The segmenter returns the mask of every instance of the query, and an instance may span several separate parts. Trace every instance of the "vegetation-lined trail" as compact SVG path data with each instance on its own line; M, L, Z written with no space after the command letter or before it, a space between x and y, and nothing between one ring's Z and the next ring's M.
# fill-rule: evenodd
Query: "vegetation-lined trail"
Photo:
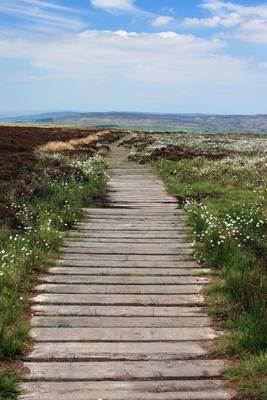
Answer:
M25 400L128 400L221 400L231 399L231 394L224 387L222 373L226 366L223 361L210 359L209 350L215 335L204 308L204 301L201 291L208 278L202 274L203 270L192 260L192 245L187 237L188 231L184 213L173 198L166 194L163 184L144 167L128 162L126 148L113 145L109 158L111 178L109 186L108 208L86 209L87 220L77 225L77 229L71 232L62 252L63 265L52 268L49 274L42 278L33 301L32 335L35 341L33 350L25 362L26 371L24 387L28 392L20 397Z

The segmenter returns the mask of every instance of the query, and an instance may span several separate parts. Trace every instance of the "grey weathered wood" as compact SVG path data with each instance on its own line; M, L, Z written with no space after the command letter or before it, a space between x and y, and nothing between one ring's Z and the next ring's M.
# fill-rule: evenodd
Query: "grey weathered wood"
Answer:
M54 315L58 316L62 315L77 316L103 316L136 317L196 317L201 316L205 317L206 315L204 308L199 306L188 306L184 307L182 306L176 307L140 306L122 306L118 305L108 306L68 305L38 304L34 304L32 308L36 315Z
M138 295L120 294L74 294L70 296L66 294L62 294L44 293L45 294L40 294L34 297L33 302L37 303L58 304L77 304L100 305L120 305L124 304L133 305L144 305L167 306L171 306L175 305L178 306L182 305L203 304L203 296L199 295L175 295L171 294L165 295L158 295L142 294Z
M101 363L95 362L82 363L80 362L62 362L26 363L25 366L29 371L25 378L34 380L39 379L52 380L79 381L83 380L94 381L113 380L124 381L140 379L156 379L160 377L162 380L167 379L186 379L217 378L221 376L226 366L225 362L217 360L201 360L183 361L178 360L174 361L156 361L144 362L124 361L120 362L116 361L111 363L106 361Z
M35 290L39 292L50 293L63 293L67 294L88 293L95 294L99 293L108 294L195 294L199 293L203 289L203 285L101 285L75 284L72 283L68 284L42 284L37 286Z
M107 243L112 244L114 243L118 244L127 243L130 245L138 243L139 244L155 244L164 245L173 244L173 245L177 244L183 247L190 247L192 246L191 242L187 242L185 237L183 238L173 238L175 239L169 238L162 239L148 238L102 238L90 237L90 234L85 234L77 232L73 234L73 232L68 234L67 238L71 239L73 241L78 241L82 240L83 241L87 240L89 244L102 243Z
M113 254L111 255L120 254L126 255L132 254L149 255L153 255L157 254L162 255L190 255L194 252L192 248L181 247L159 246L157 247L149 245L145 246L134 244L125 246L125 244L122 244L119 246L111 244L93 244L86 242L76 241L78 242L73 241L71 242L69 241L65 243L65 247L61 247L61 252L69 253L94 254Z
M32 318L32 327L60 327L58 328L66 327L100 327L104 328L119 327L162 327L207 327L211 325L210 319L206 317L134 317L82 317L77 316L73 317L63 316L50 316L46 317L42 316L36 316Z
M154 255L159 253L160 254L177 250L177 252L184 250L188 251L188 249L192 250L193 244L184 242L180 243L159 243L155 244L149 243L137 243L133 242L129 244L120 242L120 247L117 243L113 243L103 242L105 243L98 242L92 243L88 239L84 239L80 238L81 239L75 241L73 240L65 240L65 247L83 247L97 249L112 249L114 252L118 247L127 254L132 254L132 251L150 251Z
M68 254L63 255L63 259L75 259L84 260L82 259L89 260L98 262L107 261L114 262L122 261L120 262L132 261L139 262L139 265L141 265L143 261L151 264L155 262L169 262L175 265L177 263L181 261L186 263L186 261L193 263L191 256L183 255L174 255L176 254L169 255L165 255L155 254L157 255L149 254L96 254L84 255L80 254L80 255L68 253ZM199 268L199 266L196 262L194 267Z
M180 225L175 227L175 223L171 224L160 224L152 223L148 225L144 223L119 223L112 225L108 223L103 223L99 224L92 222L88 222L86 223L80 223L76 224L77 228L81 229L86 229L92 231L97 230L97 231L101 230L103 231L107 230L107 231L111 230L116 231L138 231L136 232L144 231L148 232L149 231L164 231L169 230L167 231L184 232L189 232L190 230L185 226Z
M101 383L97 382L34 382L24 383L23 387L28 394L22 395L21 400L74 400L101 400L162 400L229 400L233 397L233 393L224 388L222 381L208 380L209 379L199 380L166 380L159 379L146 382L139 381L123 382L119 381L113 382L106 381Z
M167 277L162 276L158 277L138 276L103 276L95 275L97 276L85 275L74 275L70 274L66 275L48 274L50 275L40 276L39 280L46 283L69 284L108 285L138 285L142 287L144 285L171 285L169 284L178 285L201 285L206 284L210 281L210 277L189 276Z
M180 342L161 342L161 345L157 342L127 342L48 342L36 342L33 350L27 359L32 360L46 360L55 361L60 360L64 361L71 360L83 361L90 360L137 360L174 360L195 359L202 358L207 355L211 344L207 341L198 342L194 341Z
M207 270L201 269L185 268L154 268L150 267L146 268L116 267L92 267L80 266L74 267L69 266L65 267L57 267L51 268L51 273L67 275L103 275L110 276L114 275L121 276L151 276L198 276L201 272L206 273L210 272ZM81 265L78 262L77 265Z
M210 340L216 337L214 330L207 327L203 328L199 327L181 328L183 327L175 328L150 328L138 328L130 327L108 328L110 329L96 327L92 328L65 328L33 328L31 331L31 335L35 341L42 342L87 342L91 341L104 342L126 342L130 341L139 342L164 341L168 342L204 340Z
M87 235L92 238L131 238L129 239L141 238L152 239L150 238L159 239L167 239L169 238L174 239L178 239L183 237L188 238L191 232L184 232L186 233L181 232L171 231L149 231L151 232L143 231L112 231L112 229L103 231L104 230L96 230L92 231L85 229L86 230L80 229L75 230L77 231L71 231L70 234L77 232L78 235Z

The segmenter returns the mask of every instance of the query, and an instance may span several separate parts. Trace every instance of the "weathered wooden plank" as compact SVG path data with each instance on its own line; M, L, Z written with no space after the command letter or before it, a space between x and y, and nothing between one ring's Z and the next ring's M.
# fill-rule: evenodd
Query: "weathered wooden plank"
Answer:
M183 247L192 247L191 242L187 242L185 238L166 239L136 238L130 239L132 238L94 238L90 237L90 234L83 234L78 232L74 233L73 232L68 234L67 238L69 238L73 241L80 240L84 241L86 240L90 243L106 243L111 244L116 243L117 245L123 243L127 243L130 245L138 243L139 244L155 244L164 245L173 244L171 245L179 244Z
M162 255L193 255L193 248L179 247L161 246L155 247L151 245L144 246L135 244L129 245L122 244L119 246L111 244L103 244L99 243L91 244L90 242L72 241L66 241L64 245L59 251L66 253L85 254L96 254L127 255L133 254L148 255L153 255L153 256L157 254Z
M116 216L113 216L113 218L103 218L102 216L98 218L97 217L91 218L89 215L89 219L87 223L109 224L113 226L113 225L124 224L144 224L147 226L154 225L164 225L177 226L179 227L182 223L182 225L187 226L187 224L185 224L186 219L185 218L180 216L175 218L174 217L170 218L165 217L163 220L160 216L160 220L156 217L152 219L152 218L133 217L125 216L120 218L116 218Z
M115 255L109 254L90 254L92 255L72 254L69 253L62 256L65 259L74 259L82 261L83 259L87 260L96 261L106 261L115 262L122 261L120 262L132 261L139 262L139 266L144 262L151 263L162 262L164 266L164 262L169 262L173 263L181 261L186 263L186 261L193 263L192 258L186 255L156 255L150 254L146 255L126 254L119 255L113 254ZM195 263L195 266L198 267L198 263Z
M22 395L21 400L74 400L98 400L102 399L109 400L199 400L229 400L233 397L233 393L225 390L222 381L210 380L206 379L202 380L170 380L166 381L158 377L156 381L140 382L136 381L126 382L118 382L101 381L101 387L99 382L31 382L23 384L23 388L28 394Z
M64 275L48 274L50 275L40 276L39 280L46 283L69 284L113 285L138 285L142 287L142 285L168 285L172 284L177 285L201 285L206 284L210 281L209 277L188 276L170 277L166 277L162 276L158 277L136 276L103 276L95 275L97 276L87 275Z
M203 304L204 300L202 295L175 295L171 294L167 295L137 295L117 294L113 295L105 294L74 294L70 296L66 294L56 294L44 293L36 296L31 300L35 303L58 304L68 304L109 305L146 305L165 306Z
M59 267L55 267L50 270L51 273L67 275L103 275L110 276L114 275L119 276L148 276L146 277L153 276L197 276L203 273L208 273L210 270L187 268L146 268L116 267L90 267L82 266L74 267L68 266L64 267L63 266Z
M116 216L114 215L121 216L125 215L128 216L130 215L135 216L141 216L141 215L146 217L153 216L161 215L164 216L162 217L171 215L173 216L186 215L185 211L182 209L177 208L174 210L168 211L166 208L165 212L158 213L154 210L139 210L139 211L129 208L130 209L112 208L106 207L108 208L84 208L83 211L91 217L94 216L100 216L98 215L105 216L103 215L110 216Z
M33 351L27 358L33 361L46 360L55 361L60 360L65 361L69 360L86 361L97 359L98 360L146 360L176 360L193 359L201 358L207 355L210 344L208 341L197 342L195 341L179 342L161 342L161 345L157 342L134 342L134 346L132 342L70 342L36 342Z
M76 293L85 294L98 294L102 293L105 294L195 294L199 293L203 289L203 285L102 285L75 284L71 283L69 284L42 284L37 286L35 290L39 292L67 294L78 294Z
M63 246L74 247L81 247L92 248L97 249L97 248L101 249L105 248L106 249L112 249L114 252L118 247L126 252L135 250L149 251L154 253L151 255L156 255L158 250L162 255L162 251L165 255L164 251L181 251L185 249L187 252L189 248L192 252L192 247L193 247L192 243L184 243L186 242L178 243L159 243L155 244L149 243L137 243L133 242L130 244L121 242L119 247L117 243L111 243L107 242L105 243L97 242L91 243L91 241L87 239L79 240L66 240Z
M162 380L167 379L189 379L216 378L220 377L226 368L227 363L217 360L195 360L189 361L178 360L174 361L152 361L146 362L140 361L136 362L132 361L111 362L90 362L86 363L76 362L63 362L25 363L25 367L30 371L25 377L26 380L49 380L54 381L58 380L71 381L95 381L112 380L125 381L141 379L141 380L162 378Z
M143 238L150 239L150 238L169 239L167 238L177 239L190 236L190 232L163 231L149 231L151 232L143 231L120 231L104 230L106 231L101 230L97 230L91 231L87 229L83 230L84 229L78 229L75 231L71 231L68 233L73 234L77 233L78 235L82 234L83 235L88 235L88 237L95 238L128 238L132 239L137 238Z
M80 316L108 316L131 317L140 317L138 316L147 317L205 317L206 315L204 308L199 306L175 307L140 306L117 306L119 305L108 306L68 305L34 304L32 308L36 315L54 315L61 316L59 315Z
M122 327L116 328L109 328L109 329L97 327L89 328L66 328L62 327L60 328L33 328L31 331L31 335L34 340L38 342L87 342L91 341L106 342L127 342L131 341L136 342L150 342L155 341L166 342L211 340L216 337L215 333L210 327L170 328L171 327L165 328L160 327L154 328L151 327L147 328Z
M105 230L124 231L122 230L131 231L164 231L185 232L189 232L190 230L186 225L176 224L161 224L153 223L155 224L135 223L118 223L112 225L108 223L104 223L100 224L92 222L88 222L86 223L77 223L76 225L78 229L97 230Z
M60 327L58 328L67 327L100 327L104 328L119 327L162 327L207 327L211 325L211 320L207 317L82 317L76 316L72 317L64 316L51 316L47 317L39 316L34 316L31 321L31 325L34 327Z

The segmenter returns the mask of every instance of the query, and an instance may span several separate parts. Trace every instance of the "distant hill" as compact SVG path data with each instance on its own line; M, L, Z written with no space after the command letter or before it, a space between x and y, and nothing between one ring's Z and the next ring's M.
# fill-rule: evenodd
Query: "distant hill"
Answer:
M117 128L154 131L175 131L212 132L216 133L220 132L253 133L267 133L267 115L219 115L197 114L164 114L121 112L95 112L89 113L67 112L61 112L57 113L48 113L35 115L11 117L0 117L0 122L25 123L50 124L63 125L86 126L95 126L103 128Z

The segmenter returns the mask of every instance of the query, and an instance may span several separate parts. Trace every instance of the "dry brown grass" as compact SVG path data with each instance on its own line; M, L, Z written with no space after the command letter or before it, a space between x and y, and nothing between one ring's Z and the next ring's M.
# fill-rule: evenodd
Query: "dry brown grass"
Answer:
M46 144L38 147L37 150L39 152L51 153L58 152L74 150L74 146L69 142L66 142L57 141L53 142L49 142Z
M57 152L70 151L75 149L76 147L81 146L86 146L95 144L101 137L105 137L109 132L110 131L103 131L98 133L89 135L90 136L74 139L72 139L66 142L58 141L52 142L48 142L47 144L40 146L36 149L39 152L52 153Z

